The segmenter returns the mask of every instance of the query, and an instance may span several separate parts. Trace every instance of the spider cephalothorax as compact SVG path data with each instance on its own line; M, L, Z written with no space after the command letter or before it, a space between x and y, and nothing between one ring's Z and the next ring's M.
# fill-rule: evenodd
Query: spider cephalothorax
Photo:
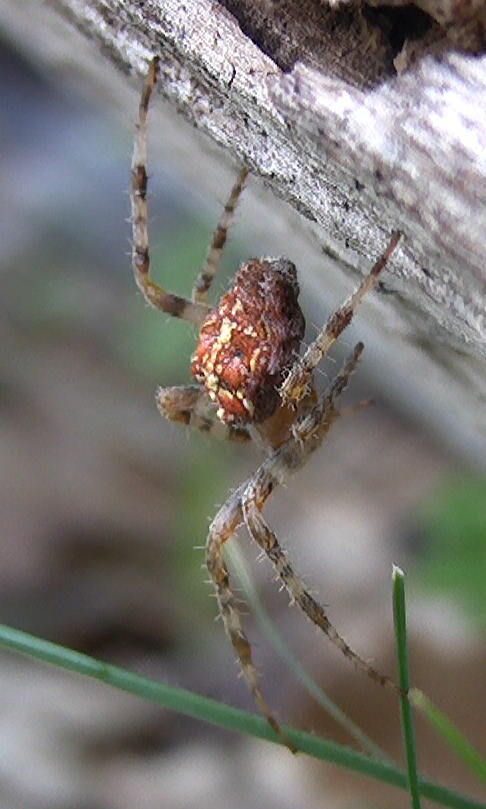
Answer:
M216 593L224 625L257 704L276 733L293 750L293 745L279 726L262 693L237 601L233 594L224 557L224 546L241 524L269 558L290 597L316 626L362 671L383 686L399 693L398 687L353 651L332 625L324 608L313 598L261 514L271 492L304 465L324 439L332 423L340 416L337 403L359 361L363 346L360 342L322 396L318 395L314 377L316 367L351 320L364 295L371 289L401 239L398 232L393 233L386 249L352 295L334 313L300 358L299 351L304 332L304 319L297 300L299 291L294 264L284 258L251 260L237 272L235 283L213 311L206 298L218 265L235 208L249 171L242 169L231 192L209 250L204 269L195 282L192 301L166 291L151 280L148 237L146 128L148 105L158 71L158 58L153 58L140 103L139 118L132 162L133 271L138 285L148 303L165 312L188 321L200 328L199 343L192 359L192 371L198 385L158 389L156 401L164 417L207 431L221 432L232 441L247 441L256 436L267 456L254 475L233 492L211 523L206 545L206 565Z
M243 265L235 278L234 285L224 296L215 310L211 312L201 326L198 346L192 360L192 372L196 380L204 386L210 398L218 404L217 417L228 423L261 423L273 414L278 404L279 396L278 389L299 351L305 328L305 321L298 302L299 289L295 266L287 259L254 259Z

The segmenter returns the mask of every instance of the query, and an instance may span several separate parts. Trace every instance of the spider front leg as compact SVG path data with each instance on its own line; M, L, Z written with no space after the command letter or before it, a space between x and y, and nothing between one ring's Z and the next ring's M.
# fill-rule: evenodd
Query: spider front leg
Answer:
M147 177L147 116L151 95L157 80L159 68L159 57L154 57L151 62L139 107L139 115L131 165L131 210L132 232L132 264L136 283L149 304L162 311L200 326L209 313L209 307L201 302L194 302L165 290L150 279L150 260L148 228Z
M210 526L206 548L206 562L208 571L216 592L217 601L226 632L237 655L242 672L251 690L258 707L276 734L293 753L297 752L295 747L277 722L261 691L257 671L252 658L251 648L243 626L237 600L230 587L229 574L224 558L224 543L229 540L243 520L241 500L246 484L237 489L220 510Z
M340 414L335 408L336 399L345 388L356 366L363 348L362 344L358 344L350 358L333 382L329 392L313 410L296 428L292 437L265 461L247 485L242 496L241 505L246 525L252 537L269 558L291 598L315 625L319 627L336 647L362 671L379 684L400 695L400 689L391 679L377 671L353 651L331 623L323 607L312 597L300 576L294 572L287 555L282 549L275 534L266 523L262 514L263 505L276 486L281 485L294 473L305 464L312 452L320 446L332 423Z
M336 311L329 319L317 337L310 345L303 356L295 364L281 386L280 393L283 402L287 404L298 403L304 396L308 389L314 370L323 357L328 353L334 343L353 318L354 313L364 296L376 285L378 278L401 239L402 235L399 231L394 231L385 250L356 290Z
M194 429L239 443L243 443L251 440L250 433L244 425L234 424L225 424L216 418L215 405L211 402L203 388L197 385L177 386L163 388L158 388L156 394L156 403L162 415L170 420L187 425Z

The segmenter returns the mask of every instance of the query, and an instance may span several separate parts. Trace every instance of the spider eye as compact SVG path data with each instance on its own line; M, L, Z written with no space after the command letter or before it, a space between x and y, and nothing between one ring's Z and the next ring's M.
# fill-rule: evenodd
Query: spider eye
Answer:
M235 350L233 355L235 359L243 359L244 357L244 351L241 349L239 348L235 349Z

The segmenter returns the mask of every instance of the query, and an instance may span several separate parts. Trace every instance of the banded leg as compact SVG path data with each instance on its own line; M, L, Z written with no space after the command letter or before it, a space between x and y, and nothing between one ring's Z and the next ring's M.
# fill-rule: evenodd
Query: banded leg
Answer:
M294 572L287 555L279 545L276 535L267 525L258 507L257 502L262 499L263 492L268 485L267 481L263 480L254 482L244 495L243 505L245 522L251 535L273 564L278 575L290 596L291 602L295 602L313 623L321 629L328 638L356 667L382 686L400 695L400 688L388 677L380 673L359 656L347 643L331 623L324 609L313 597L307 589L301 577ZM257 486L261 482L262 492Z
M207 295L217 270L227 238L228 231L231 225L233 218L235 209L244 187L249 171L247 168L243 168L240 173L232 189L220 220L214 233L204 266L197 278L194 285L192 295L192 300L200 304L207 304Z
M208 314L209 308L201 303L196 303L166 291L150 279L150 259L148 229L147 172L147 117L149 104L153 89L157 79L159 67L159 57L154 57L151 62L139 107L139 117L133 152L131 170L131 210L132 232L132 265L136 282L147 302L155 308L199 326Z
M398 692L397 687L387 678L377 672L352 651L330 623L324 611L307 592L302 580L294 574L275 537L263 522L264 528L258 523L265 503L276 486L283 483L306 462L308 455L321 444L333 421L341 415L334 407L337 398L344 389L359 360L363 348L362 344L358 344L350 358L333 382L328 393L298 427L295 436L268 458L253 477L237 489L220 510L211 524L207 541L206 562L210 576L215 588L226 632L238 657L243 674L248 683L259 708L271 726L280 736L292 751L293 746L282 732L262 694L248 639L244 631L236 600L230 588L228 573L224 560L224 545L232 536L242 522L246 522L249 532L271 559L291 596L326 634L356 665L382 684ZM259 541L266 529L272 537L267 542Z
M336 340L351 321L355 311L364 296L376 285L378 277L401 240L402 234L398 231L394 231L386 249L356 290L337 310L330 318L315 340L310 344L303 357L298 360L289 373L281 387L280 393L284 403L297 403L302 399L306 392L314 370L320 361L329 351Z
M292 601L296 603L314 624L320 628L334 645L363 672L384 687L400 694L400 690L390 678L380 673L354 652L330 622L325 610L310 594L301 577L294 572L287 555L280 546L276 536L266 523L262 515L262 509L268 497L277 485L282 485L297 470L304 465L308 457L322 442L332 422L340 414L335 409L335 401L345 387L356 366L363 348L362 344L358 344L350 358L334 381L329 392L309 416L304 419L298 427L296 433L283 447L272 454L262 465L247 485L242 497L241 506L248 531L273 564Z
M187 425L206 433L211 433L217 437L227 439L239 443L243 443L251 440L250 434L245 426L226 424L217 418L215 405L209 399L204 389L197 385L190 386L177 386L165 388L158 388L156 394L156 403L162 415L170 420Z
M230 586L228 570L224 558L224 543L229 540L243 520L241 500L246 484L242 485L233 494L220 510L210 526L206 549L206 564L212 582L215 588L219 608L227 634L237 655L242 672L250 688L257 706L275 733L294 754L296 749L276 720L262 693L256 668L252 658L251 648L243 626L238 604Z

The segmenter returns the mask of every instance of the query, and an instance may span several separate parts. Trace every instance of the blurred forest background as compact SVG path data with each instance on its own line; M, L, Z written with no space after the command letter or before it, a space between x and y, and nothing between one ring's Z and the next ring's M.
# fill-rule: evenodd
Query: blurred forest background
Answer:
M147 309L134 285L129 261L129 168L135 110L127 110L126 127L116 127L107 111L62 93L4 42L0 44L0 334L0 507L2 530L0 566L1 621L106 660L251 710L254 706L238 673L201 566L208 521L227 494L259 464L258 450L219 443L161 420L153 400L156 386L189 383L194 336L190 326ZM481 679L484 672L486 481L388 403L384 389L374 389L365 362L353 381L348 402L374 396L379 404L337 424L320 452L284 492L275 493L267 512L272 525L345 638L379 669L394 673L390 578L392 562L406 570L413 679L481 747ZM2 809L229 808L294 809L320 807L405 806L406 795L264 743L240 737L168 712L86 680L0 650L0 805ZM266 607L295 652L317 680L390 756L401 759L398 708L393 699L353 670L280 594L267 563L255 564L257 553L241 530L241 544ZM180 294L188 294L226 197L209 203L179 183L170 165L151 162L151 209L154 276ZM275 654L251 616L247 617L265 690L280 719L351 745L348 736L316 706ZM419 721L419 766L426 776L479 797L478 784ZM215 292L222 293L239 262L254 252L250 234L240 232L237 217ZM320 304L328 312L337 304L323 292ZM330 359L324 366L323 382L336 368ZM303 288L303 310L313 311ZM310 317L309 338L319 324Z

